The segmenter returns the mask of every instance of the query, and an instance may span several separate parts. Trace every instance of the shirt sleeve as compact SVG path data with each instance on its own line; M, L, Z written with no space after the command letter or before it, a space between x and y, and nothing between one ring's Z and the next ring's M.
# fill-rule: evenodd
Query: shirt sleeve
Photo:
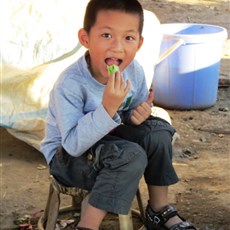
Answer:
M109 115L104 108L102 104L100 104L94 109L88 113L84 114L84 99L81 92L72 92L71 88L63 87L63 85L55 89L52 94L53 108L53 114L55 114L55 119L50 119L56 122L54 125L58 126L56 130L59 130L61 138L61 143L64 149L71 155L76 157L81 155L99 140L120 124L121 121L119 116L116 114L113 119ZM82 89L76 88L74 90L78 91Z

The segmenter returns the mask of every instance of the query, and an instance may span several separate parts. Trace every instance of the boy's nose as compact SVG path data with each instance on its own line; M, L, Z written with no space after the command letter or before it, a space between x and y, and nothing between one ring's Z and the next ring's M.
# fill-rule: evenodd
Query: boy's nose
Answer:
M114 39L113 46L113 50L117 52L122 52L124 48L122 43L123 42L117 39L115 41Z

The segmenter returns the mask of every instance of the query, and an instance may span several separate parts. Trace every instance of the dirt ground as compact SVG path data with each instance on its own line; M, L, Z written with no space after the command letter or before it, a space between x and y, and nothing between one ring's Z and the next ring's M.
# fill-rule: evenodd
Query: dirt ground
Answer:
M226 230L230 229L230 88L229 84L230 76L230 40L228 40L225 45L220 71L220 77L226 84L220 84L216 104L210 108L199 110L180 111L176 110L167 110L180 137L176 142L174 146L174 164L181 181L170 189L170 199L183 216L196 225L199 229L206 230ZM0 128L0 147L1 157L0 162L1 188L0 211L0 229L4 230L19 229L18 224L14 221L19 219L23 222L22 218L44 209L47 197L49 184L48 177L48 170L44 159L41 154L30 146L10 135L4 128ZM220 25L226 28L230 35L230 4L229 0L212 0L208 1L196 0L179 0L175 1L157 0L142 0L141 2L145 9L154 11L162 23L173 22L179 22L204 23ZM141 189L146 205L147 195L145 186L141 183ZM113 226L107 225L102 229L117 229L115 222ZM68 202L67 197L64 202ZM136 207L135 201L133 206ZM35 225L32 229L36 229Z

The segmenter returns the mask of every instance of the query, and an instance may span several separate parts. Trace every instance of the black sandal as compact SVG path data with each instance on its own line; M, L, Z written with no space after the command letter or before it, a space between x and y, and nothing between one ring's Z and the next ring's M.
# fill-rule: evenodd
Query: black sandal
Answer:
M154 212L150 206L149 204L146 209L145 218L145 226L147 229L148 230L183 230L187 229L188 230L190 229L197 230L194 226L185 220L184 218L180 217L176 210L173 206L169 205L168 205L158 212ZM170 227L169 228L165 226L165 223L171 218L175 216L177 216L183 221Z

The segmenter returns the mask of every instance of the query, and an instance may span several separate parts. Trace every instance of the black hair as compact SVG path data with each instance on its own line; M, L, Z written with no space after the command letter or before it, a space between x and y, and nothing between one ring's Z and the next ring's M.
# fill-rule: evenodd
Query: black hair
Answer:
M97 15L99 11L104 10L112 10L121 11L133 14L137 14L139 17L139 30L140 36L142 33L144 20L144 16L143 9L141 5L138 1L139 0L90 0L87 6L84 18L84 24L83 26L85 30L89 33L92 26L95 24Z

